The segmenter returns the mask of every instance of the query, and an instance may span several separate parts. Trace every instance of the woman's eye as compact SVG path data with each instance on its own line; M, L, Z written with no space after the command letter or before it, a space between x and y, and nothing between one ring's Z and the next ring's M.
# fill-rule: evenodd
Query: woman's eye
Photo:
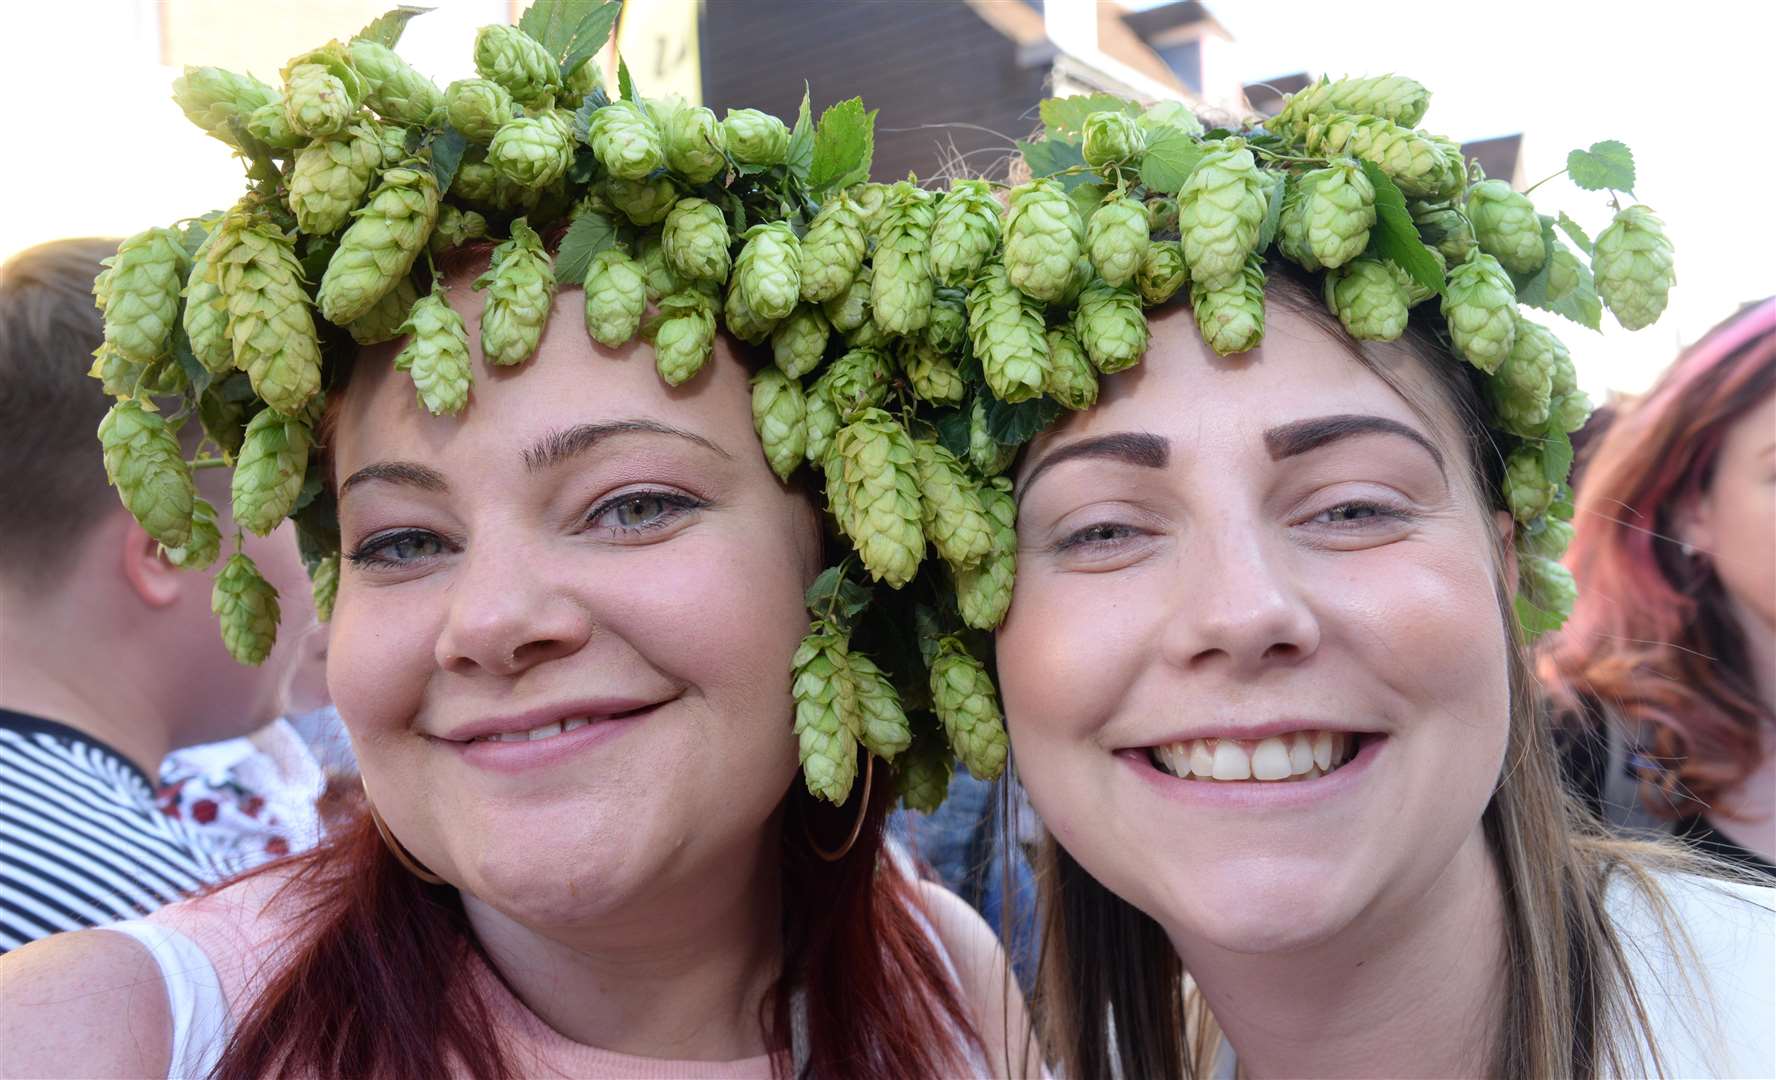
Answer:
M1312 519L1315 523L1337 525L1360 524L1372 524L1382 519L1398 519L1404 515L1393 509L1372 503L1354 502L1338 505L1321 512Z
M1130 526L1112 523L1098 523L1081 529L1065 537L1057 547L1057 550L1070 550L1094 546L1114 545L1135 535L1137 531Z
M635 532L662 527L685 513L702 505L700 501L681 494L649 491L624 494L606 502L593 510L589 517L590 524L622 532Z
M443 541L434 534L417 530L407 530L369 538L352 551L347 557L354 566L400 566L435 556L443 552Z

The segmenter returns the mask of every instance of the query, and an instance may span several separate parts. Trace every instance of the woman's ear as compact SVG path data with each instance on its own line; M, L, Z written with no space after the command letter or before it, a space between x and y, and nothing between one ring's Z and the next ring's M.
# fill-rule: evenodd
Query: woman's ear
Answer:
M131 517L123 531L119 554L121 572L125 581L146 606L156 609L168 607L178 600L183 590L192 587L194 582L202 579L203 575L190 575L167 560L158 542L146 533L140 524Z
M1675 540L1689 550L1700 552L1713 551L1716 545L1716 536L1713 524L1713 504L1709 493L1703 492L1692 494L1683 501L1672 521L1672 530Z
M1516 547L1514 542L1516 523L1511 513L1503 510L1494 511L1493 517L1502 556L1502 563L1506 582L1510 589L1510 595L1515 596L1519 580L1519 567Z

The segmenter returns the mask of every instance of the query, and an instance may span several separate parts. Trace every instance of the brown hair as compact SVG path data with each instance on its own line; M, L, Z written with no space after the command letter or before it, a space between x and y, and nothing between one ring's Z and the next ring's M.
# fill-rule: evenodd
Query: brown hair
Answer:
M94 351L103 341L102 321L91 291L102 260L116 252L117 240L93 238L55 241L22 252L0 266L0 463L0 503L8 515L0 530L0 566L29 571L13 575L21 584L52 588L79 551L86 525L117 503L107 484L94 434L110 403L97 382L87 377Z

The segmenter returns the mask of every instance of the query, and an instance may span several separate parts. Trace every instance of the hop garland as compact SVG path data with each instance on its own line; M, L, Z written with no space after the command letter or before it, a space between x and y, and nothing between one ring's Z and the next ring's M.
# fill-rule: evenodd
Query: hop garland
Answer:
M751 408L766 460L782 479L813 469L844 554L807 592L812 625L793 662L794 727L809 791L837 804L850 797L862 751L884 759L907 806L934 809L957 761L983 779L1003 771L1007 744L986 639L1007 613L1016 569L1015 505L1005 471L1019 448L1064 410L1091 407L1100 377L1141 363L1149 340L1145 311L1187 296L1207 345L1233 357L1263 340L1266 271L1282 258L1323 276L1324 302L1354 338L1387 342L1404 333L1410 308L1435 298L1452 349L1481 372L1508 463L1500 496L1520 524L1519 620L1530 634L1558 627L1573 599L1572 579L1557 561L1570 534L1569 437L1588 411L1563 344L1520 311L1533 306L1596 329L1604 306L1631 330L1657 319L1675 276L1663 225L1645 206L1619 204L1635 182L1628 148L1608 141L1571 154L1566 172L1581 189L1607 191L1618 213L1593 244L1577 222L1540 215L1527 197L1467 166L1454 142L1418 128L1431 94L1408 77L1323 80L1288 99L1274 119L1208 132L1176 101L1149 106L1101 95L1042 102L1045 136L1021 145L1032 178L1008 191L979 178L933 187L869 183L874 114L853 98L813 119L806 97L793 126L757 110L713 111L637 94L625 69L613 101L590 59L608 38L617 5L537 0L517 26L484 27L473 49L477 76L440 88L394 53L410 7L289 62L280 89L216 68L187 69L173 98L197 126L237 149L251 186L234 208L127 239L94 284L107 329L92 372L119 401L101 431L108 474L128 507L181 565L208 566L221 556L214 509L193 494L192 467L234 466L234 519L257 533L293 516L323 616L339 583L338 526L308 455L338 327L362 345L406 337L394 364L412 377L419 406L443 415L471 407L469 329L443 299L432 258L481 237L496 242L479 334L488 362L521 365L535 351L558 286L583 287L586 333L608 348L643 336L668 384L693 380L708 362L719 327L758 347ZM237 546L215 586L225 641L242 663L262 662L276 634L277 596ZM175 432L195 416L206 436L197 461L183 460ZM155 398L184 401L164 418Z

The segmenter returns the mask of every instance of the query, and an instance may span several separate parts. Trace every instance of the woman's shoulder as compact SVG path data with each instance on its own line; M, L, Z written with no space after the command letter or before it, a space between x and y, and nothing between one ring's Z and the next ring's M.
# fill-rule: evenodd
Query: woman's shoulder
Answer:
M968 903L939 883L915 878L912 883L912 895L929 923L937 944L946 955L963 1002L969 1010L988 1055L991 1075L1028 1076L1043 1075L1041 1059L1018 984L1012 973L1005 950L985 919Z
M0 957L0 1076L165 1076L172 1053L171 1011L157 962L146 947L129 937L97 928L43 938Z

